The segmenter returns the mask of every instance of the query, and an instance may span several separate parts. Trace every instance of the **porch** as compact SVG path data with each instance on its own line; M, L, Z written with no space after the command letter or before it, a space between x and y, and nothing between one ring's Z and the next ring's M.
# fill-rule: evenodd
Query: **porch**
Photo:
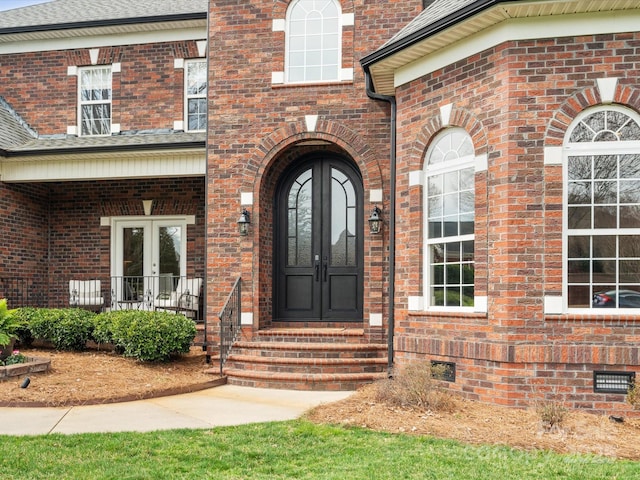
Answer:
M198 328L198 336L194 344L203 346L211 354L212 366L227 378L228 383L253 387L324 391L333 390L353 390L362 385L387 376L387 346L382 337L376 339L363 328L278 326L254 331L253 327L241 324L241 280L237 281L221 313L206 323L203 310L204 290L202 279L183 276L71 276L64 279L45 281L36 277L0 277L0 298L7 298L9 307L85 308L96 311L140 310L145 311L163 310L181 313L194 320Z

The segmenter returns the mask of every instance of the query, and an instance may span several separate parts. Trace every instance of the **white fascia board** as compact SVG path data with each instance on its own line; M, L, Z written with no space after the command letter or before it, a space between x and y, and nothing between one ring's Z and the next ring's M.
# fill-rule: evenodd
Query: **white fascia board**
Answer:
M4 44L0 42L0 54L9 54L48 51L68 50L94 48L113 46L134 45L191 40L201 40L207 37L207 31L203 28L184 28L186 29L166 30L91 36L92 35L55 39L19 41Z
M634 32L639 30L640 20L640 10L626 10L622 12L604 12L512 19L506 20L495 26L468 37L461 41L437 51L396 70L394 77L394 84L396 88L468 57L509 41L617 33Z
M206 155L204 150L186 152L172 151L138 153L134 152L115 154L101 154L81 156L71 156L21 157L0 162L0 167L2 174L2 182L36 182L86 180L106 180L124 178L132 178L202 176L206 175Z

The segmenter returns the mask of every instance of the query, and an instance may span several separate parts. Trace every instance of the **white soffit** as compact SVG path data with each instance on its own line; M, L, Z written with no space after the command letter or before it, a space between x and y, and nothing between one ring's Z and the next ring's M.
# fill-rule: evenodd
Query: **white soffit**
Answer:
M425 39L371 65L370 70L373 76L377 93L394 94L394 86L398 86L468 56L509 40L540 38L589 34L637 31L640 14L637 0L586 1L582 0L522 0L497 5L449 28ZM504 36L504 27L498 35L491 29L502 24L508 24L509 35ZM425 57L438 57L434 61L427 63ZM482 40L483 44L477 44L477 40ZM488 30L491 33L487 39ZM397 79L393 74L398 73ZM561 29L558 22L562 22ZM563 28L567 22L567 29ZM526 31L519 31L522 27ZM586 21L584 25L578 25Z
M516 18L503 21L496 25L473 34L463 28L459 30L471 34L466 38L451 44L443 43L441 39L432 43L433 50L422 58L398 69L395 74L394 87L400 86L460 60L509 41L558 37L560 31L562 37L599 34L618 33L638 31L640 23L640 10L629 10L622 12L604 12L555 16Z
M82 155L53 155L26 157L16 157L0 160L0 179L4 182L40 182L59 181L104 180L124 178L178 177L185 176L204 176L206 172L206 156L204 150L184 151L141 152L101 153Z

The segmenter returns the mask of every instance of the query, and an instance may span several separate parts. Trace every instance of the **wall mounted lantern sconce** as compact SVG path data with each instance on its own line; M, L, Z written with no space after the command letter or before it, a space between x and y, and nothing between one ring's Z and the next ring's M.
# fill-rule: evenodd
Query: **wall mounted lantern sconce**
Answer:
M238 231L241 236L247 236L250 223L250 215L246 208L243 208L242 212L237 222L238 226Z
M382 226L381 211L376 205L372 211L371 215L368 220L371 234L376 234L380 233L381 227Z

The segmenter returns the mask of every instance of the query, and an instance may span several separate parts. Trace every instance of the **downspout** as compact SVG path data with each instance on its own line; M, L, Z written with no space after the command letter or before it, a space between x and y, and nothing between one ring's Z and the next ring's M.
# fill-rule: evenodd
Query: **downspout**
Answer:
M207 43L205 52L206 56L207 88L207 127L205 139L205 156L204 199L205 203L204 216L204 241L205 247L204 254L205 256L203 278L204 283L203 290L202 314L204 323L203 345L202 347L206 354L206 363L208 366L211 362L211 356L209 352L209 341L207 333L209 323L207 319L208 291L208 257L209 253L208 248L208 230L207 226L208 222L209 199L209 126L212 122L209 107L210 103L208 100L209 94L212 90L209 80L210 66L210 52L211 48L210 43L210 6L208 2L207 7L207 27L206 39Z
M372 79L369 69L364 67L366 86L366 92L369 98L376 100L388 102L391 107L390 132L390 204L388 225L389 225L389 300L388 335L387 345L388 351L388 358L387 373L391 378L394 361L394 343L395 315L395 248L396 241L395 234L396 186L396 129L397 107L396 100L394 96L385 95L379 94L374 91Z

